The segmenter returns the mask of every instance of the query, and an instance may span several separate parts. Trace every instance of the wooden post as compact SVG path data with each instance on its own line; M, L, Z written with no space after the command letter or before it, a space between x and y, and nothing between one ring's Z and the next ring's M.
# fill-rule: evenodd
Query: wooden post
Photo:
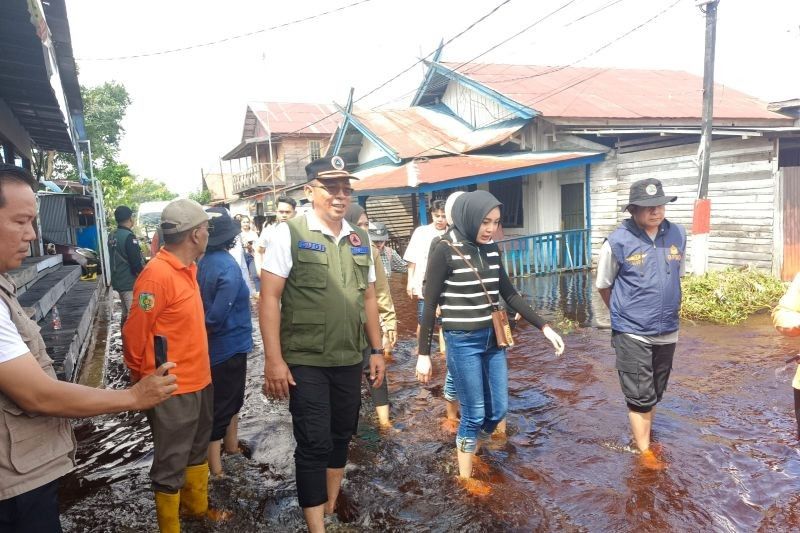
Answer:
M711 203L707 197L710 168L710 163L713 120L713 101L716 22L718 0L705 0L696 3L701 7L705 4L706 22L703 95L703 109L700 160L700 171L697 196L694 208L692 244L692 272L696 275L705 273L708 265L708 238L710 230L710 221Z

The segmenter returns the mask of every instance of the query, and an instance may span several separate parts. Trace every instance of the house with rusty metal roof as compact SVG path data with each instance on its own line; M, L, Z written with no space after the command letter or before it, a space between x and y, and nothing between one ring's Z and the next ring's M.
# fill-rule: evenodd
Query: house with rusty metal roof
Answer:
M690 228L698 183L698 158L702 105L702 77L676 71L489 64L440 63L437 52L409 108L397 110L360 110L349 104L340 108L344 120L331 146L361 179L353 187L373 218L382 220L398 233L425 221L426 204L457 189L486 188L502 201L507 268L512 275L524 275L589 267L603 239L622 221L630 183L648 176L658 178L679 200L668 207L669 218ZM800 195L789 192L800 154L800 128L790 100L781 110L719 83L715 88L714 122L709 193L713 206L709 258L710 268L747 264L778 273L783 272L783 213L793 212Z
M331 136L337 128L339 117L335 108L326 104L274 102L250 102L246 109L241 142L221 158L228 163L231 170L230 185L225 182L226 192L240 200L231 202L231 212L256 216L273 214L275 198L282 194L293 196L300 194L299 187L306 180L305 165L326 153Z

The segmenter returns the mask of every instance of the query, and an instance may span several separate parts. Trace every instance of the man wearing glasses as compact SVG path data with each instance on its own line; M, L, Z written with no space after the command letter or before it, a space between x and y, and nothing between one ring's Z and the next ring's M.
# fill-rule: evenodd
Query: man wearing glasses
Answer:
M343 220L353 192L349 179L357 179L348 172L342 159L336 156L316 160L305 167L309 179L304 191L313 208L304 216L297 217L277 226L270 236L267 247L272 251L264 259L261 275L260 324L265 350L265 374L264 393L274 398L288 398L297 444L295 455L298 500L311 533L324 531L324 513L333 514L346 462L350 438L356 429L360 403L360 387L363 350L371 346L370 373L373 387L379 387L384 378L384 361L374 283L376 278L367 233Z

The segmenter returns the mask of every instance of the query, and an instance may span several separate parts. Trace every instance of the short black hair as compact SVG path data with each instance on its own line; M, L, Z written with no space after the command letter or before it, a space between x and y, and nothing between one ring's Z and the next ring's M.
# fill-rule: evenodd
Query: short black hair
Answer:
M291 205L292 209L296 209L297 201L292 198L285 196L281 195L283 196L278 197L276 201L276 206L280 203L285 203L289 205Z
M238 237L238 235L222 243L215 245L207 245L206 249L206 253L217 251L227 251L231 249L236 245L236 241Z
M38 189L38 180L26 169L9 164L0 164L0 208L4 207L5 203L5 199L2 193L2 185L7 182L12 181L22 183L28 185L35 193Z
M435 211L444 211L445 209L445 200L434 200L431 205L430 209L431 213Z

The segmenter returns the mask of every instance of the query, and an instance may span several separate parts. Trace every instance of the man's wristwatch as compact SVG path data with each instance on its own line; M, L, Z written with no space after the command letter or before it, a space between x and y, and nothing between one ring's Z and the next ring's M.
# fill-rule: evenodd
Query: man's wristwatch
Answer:
M370 355L383 355L384 351L383 348L371 348Z

